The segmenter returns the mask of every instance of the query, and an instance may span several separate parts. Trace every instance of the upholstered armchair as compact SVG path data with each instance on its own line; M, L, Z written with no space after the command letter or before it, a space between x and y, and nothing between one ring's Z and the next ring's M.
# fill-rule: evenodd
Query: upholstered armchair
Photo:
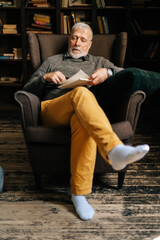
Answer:
M17 91L15 94L15 99L18 103L20 107L22 126L25 140L29 155L30 161L33 171L37 188L41 187L41 178L42 174L64 173L69 172L70 146L70 127L54 128L45 127L41 125L40 113L41 107L39 98L33 94L23 91ZM123 142L131 145L135 132L141 105L145 99L145 93L141 91L136 91L131 96L126 98L121 101L114 107L114 111L111 113L108 112L113 129ZM53 35L29 33L28 38L31 61L33 71L35 71L47 57L64 52L67 48L67 43L68 35ZM120 67L123 67L126 52L127 40L127 34L123 32L119 34L99 35L95 35L90 53L94 55L104 56L106 58L110 60L116 65ZM108 166L97 150L97 156L95 169L95 173L104 173L114 171L111 166ZM118 172L118 188L122 187L125 175L127 168Z

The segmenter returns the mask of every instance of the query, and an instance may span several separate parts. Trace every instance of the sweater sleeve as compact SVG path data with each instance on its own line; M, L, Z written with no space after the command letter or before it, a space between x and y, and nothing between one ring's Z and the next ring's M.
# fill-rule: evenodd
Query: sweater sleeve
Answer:
M113 72L113 74L114 74L123 70L124 70L124 68L118 67L113 64L113 63L108 60L104 58L103 57L102 67L105 68L111 68Z
M30 92L41 98L42 98L44 92L48 84L48 83L44 81L43 76L47 73L49 68L49 63L47 59L37 70L31 77L28 82L24 85L23 90L28 91L26 92Z

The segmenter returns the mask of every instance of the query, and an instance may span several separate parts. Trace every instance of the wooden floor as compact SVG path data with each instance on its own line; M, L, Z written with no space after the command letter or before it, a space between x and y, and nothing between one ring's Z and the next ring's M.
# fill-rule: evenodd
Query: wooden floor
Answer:
M132 240L153 240L160 235L160 127L158 122L150 121L150 114L146 120L141 122L141 120L134 139L134 144L139 144L146 143L150 144L151 149L147 156L141 161L129 166L123 187L120 191L116 189L117 183L117 174L112 173L99 177L94 180L93 193L88 196L88 200L96 211L95 215L93 219L86 222L79 219L75 213L74 209L70 200L69 189L69 179L60 177L52 181L51 177L43 179L43 191L36 191L34 188L34 181L26 149L19 119L12 116L1 116L0 121L0 164L3 168L5 173L5 179L4 190L0 197L0 240L47 240L51 239L56 240Z

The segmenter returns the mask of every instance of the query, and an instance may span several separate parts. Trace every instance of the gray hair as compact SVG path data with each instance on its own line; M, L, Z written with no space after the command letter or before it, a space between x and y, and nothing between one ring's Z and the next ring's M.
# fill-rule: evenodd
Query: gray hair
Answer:
M77 22L79 23L74 24L72 28L71 33L72 35L72 33L75 29L79 29L90 30L91 36L91 42L93 38L93 32L91 27L87 24L82 22Z

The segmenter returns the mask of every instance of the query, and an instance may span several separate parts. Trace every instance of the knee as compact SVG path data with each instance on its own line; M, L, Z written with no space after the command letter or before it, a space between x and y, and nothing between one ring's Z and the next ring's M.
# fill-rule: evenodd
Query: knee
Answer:
M96 99L91 91L86 88L87 87L80 86L75 88L72 90L72 95L73 99L79 100L86 101L89 99L94 99L92 100L96 101Z
M77 87L72 90L75 95L84 96L94 96L91 91L86 88L87 87L80 86L78 87Z

